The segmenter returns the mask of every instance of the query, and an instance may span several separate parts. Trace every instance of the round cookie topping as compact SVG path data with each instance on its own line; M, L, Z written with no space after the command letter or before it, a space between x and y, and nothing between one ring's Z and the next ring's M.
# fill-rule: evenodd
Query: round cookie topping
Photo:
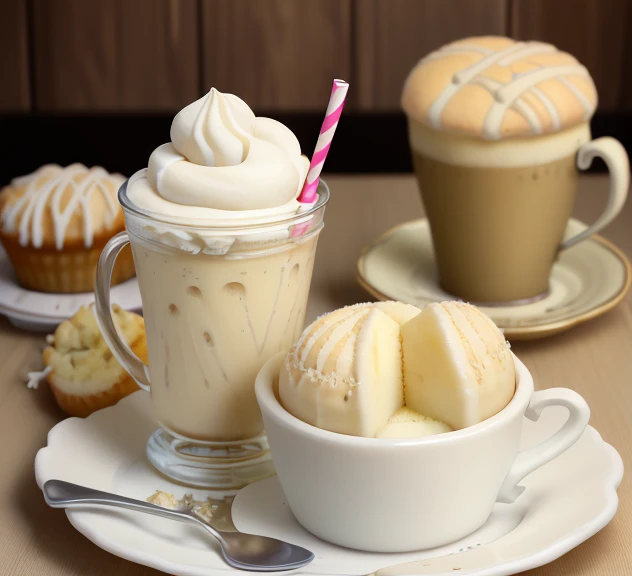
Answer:
M596 108L597 96L595 87L588 70L572 56L549 44L538 42L517 42L509 38L495 37L474 37L451 43L423 58L411 72L405 84L402 105L408 116L435 130L460 133L491 140L519 136L538 135L556 132L589 120Z

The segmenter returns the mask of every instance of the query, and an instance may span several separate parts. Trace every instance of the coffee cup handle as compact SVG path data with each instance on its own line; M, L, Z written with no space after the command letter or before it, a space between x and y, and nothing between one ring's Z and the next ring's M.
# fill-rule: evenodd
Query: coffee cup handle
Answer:
M550 437L538 445L519 452L498 494L497 501L504 503L513 503L522 493L525 487L517 485L524 477L563 453L577 441L587 427L590 415L590 410L585 400L578 394L570 389L562 388L554 388L535 392L525 413L526 417L533 421L538 420L544 408L551 406L565 406L569 411L569 417L562 427Z
M128 232L120 232L107 243L100 255L97 268L95 288L95 315L97 323L103 336L113 355L142 389L149 391L150 384L147 366L135 355L124 340L120 338L112 318L110 300L110 290L112 271L117 257L120 252L129 242Z
M596 156L604 160L608 168L610 176L609 198L605 210L597 220L590 226L576 235L563 241L560 245L560 250L564 250L578 243L607 226L620 212L627 198L630 175L630 170L628 157L624 147L616 139L609 137L602 137L589 142L580 147L577 156L577 165L580 170L587 170Z

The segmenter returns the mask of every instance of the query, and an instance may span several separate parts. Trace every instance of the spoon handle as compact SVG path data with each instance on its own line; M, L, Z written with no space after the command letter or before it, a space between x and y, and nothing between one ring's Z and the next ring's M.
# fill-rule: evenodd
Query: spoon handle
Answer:
M221 532L212 527L209 523L185 510L164 508L150 503L121 496L58 480L48 480L43 487L44 498L49 506L57 508L75 508L99 506L112 506L155 515L178 521L194 523L204 528L219 541L224 559L232 566L240 569L262 571L292 570L305 565L313 560L314 555L303 548L271 538L236 532Z
M200 524L221 541L221 535L211 527L185 512L162 507L149 503L114 494L101 491L59 480L49 480L44 484L43 491L45 499L48 505L55 508L72 508L87 507L96 505L117 507L146 513L179 521Z

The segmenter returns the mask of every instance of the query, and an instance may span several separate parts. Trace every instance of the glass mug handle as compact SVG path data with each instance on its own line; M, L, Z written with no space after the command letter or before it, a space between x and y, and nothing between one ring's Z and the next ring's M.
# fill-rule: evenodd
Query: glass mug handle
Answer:
M609 200L604 211L594 224L572 237L563 241L560 245L560 250L564 250L578 243L607 226L620 212L627 198L630 175L630 170L628 157L624 147L616 139L609 137L602 137L586 143L579 148L577 156L577 165L580 170L587 170L595 157L600 157L606 162L610 176Z
M587 426L590 416L590 410L586 402L578 393L566 388L553 388L546 390L534 392L524 416L533 421L538 420L544 408L551 406L563 406L569 410L569 417L562 427L551 436L538 445L519 452L498 494L497 501L503 503L512 503L521 495L525 488L517 485L524 477L560 455L569 448L580 438Z
M95 287L95 314L97 323L104 338L114 356L142 389L149 391L150 384L147 366L134 354L126 343L120 337L116 329L111 312L110 297L110 287L113 268L117 257L121 250L130 242L127 232L121 232L115 236L111 238L102 251L98 262Z

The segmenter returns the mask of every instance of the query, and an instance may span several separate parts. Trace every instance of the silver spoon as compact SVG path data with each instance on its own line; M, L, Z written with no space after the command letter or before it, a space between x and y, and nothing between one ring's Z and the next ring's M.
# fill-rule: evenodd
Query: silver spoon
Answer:
M309 563L314 559L314 554L304 548L272 538L243 533L216 530L203 518L187 507L181 506L175 509L164 508L153 504L110 493L100 491L59 480L49 480L44 484L43 491L45 499L48 505L55 508L75 508L99 506L110 506L143 512L183 522L193 523L203 527L219 541L223 555L227 563L236 568L245 570L264 571L293 570Z

